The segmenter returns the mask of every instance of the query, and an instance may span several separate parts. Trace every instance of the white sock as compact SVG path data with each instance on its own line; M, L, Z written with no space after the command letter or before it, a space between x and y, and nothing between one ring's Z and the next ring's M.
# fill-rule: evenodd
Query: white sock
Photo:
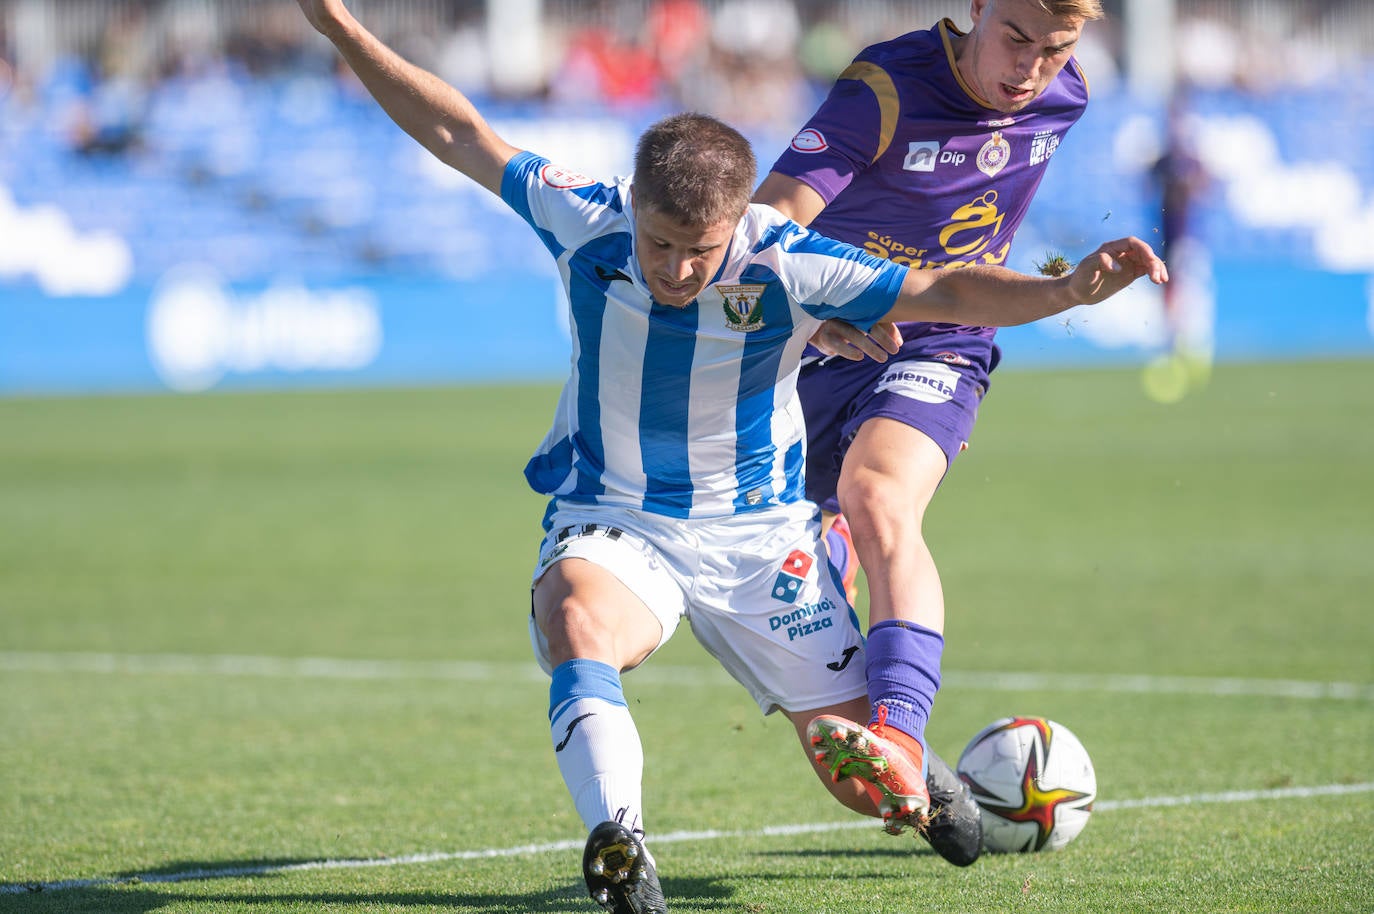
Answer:
M642 801L643 750L635 725L627 707L599 697L582 697L561 703L551 721L550 733L558 766L580 817L589 831L603 821L616 820L638 835L643 835Z

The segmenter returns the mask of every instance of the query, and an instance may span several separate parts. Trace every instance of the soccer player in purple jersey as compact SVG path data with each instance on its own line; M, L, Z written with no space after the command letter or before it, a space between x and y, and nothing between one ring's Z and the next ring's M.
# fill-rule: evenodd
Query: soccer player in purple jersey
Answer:
M885 258L924 270L1002 263L1052 154L1087 105L1088 81L1071 55L1086 22L1103 16L1099 0L971 0L972 28L962 34L950 20L862 50L779 160L754 196L799 222ZM809 732L818 760L836 776L871 780L881 766L853 764L855 746L874 757L925 757L933 815L928 822L888 819L889 832L912 823L948 861L968 866L980 853L981 832L975 803L949 766L924 747L924 730L940 680L945 608L940 578L922 531L924 513L954 458L965 448L999 354L991 328L932 323L899 325L901 348L887 363L861 358L898 341L889 324L865 334L831 321L815 337L814 357L801 374L799 390L808 429L807 494L826 510L827 543L853 600L854 555L865 570L869 589L868 680L872 714L867 728L841 718L817 719Z

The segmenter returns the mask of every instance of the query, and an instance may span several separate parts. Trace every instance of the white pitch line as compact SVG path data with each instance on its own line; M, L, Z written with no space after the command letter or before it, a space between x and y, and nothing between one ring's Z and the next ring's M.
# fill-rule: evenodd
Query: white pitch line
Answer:
M548 678L531 662L364 660L310 657L294 658L240 655L136 654L68 652L9 652L0 652L0 672L37 672L143 675L212 675L310 679L388 680L442 680L475 682L546 683ZM1160 676L1113 674L1076 674L955 671L944 672L944 686L963 690L1095 692L1150 694L1195 694L1216 697L1236 696L1374 701L1374 684L1273 679ZM629 683L682 686L736 686L719 668L649 664L626 675Z
M167 883L261 876L338 869L361 869L445 862L534 856L539 854L580 850L583 846L583 841L565 840L556 842L469 851L424 853L381 858L305 861L291 864L193 869L172 873L152 873L133 876L69 880L41 883L0 884L0 895L49 892L105 886L150 883ZM1094 813L1133 809L1325 797L1374 792L1374 782L1262 790L1236 791L1098 802L1094 804ZM870 818L850 821L767 826L750 830L716 830L682 831L653 836L654 845L700 841L752 839L763 837L814 834L860 829L876 829L876 822Z
M1040 690L1077 692L1082 691L1151 694L1200 694L1216 697L1235 696L1374 701L1374 684L1273 679L1161 676L1117 674L1062 674L952 671L943 677L944 684L960 688L1012 691Z

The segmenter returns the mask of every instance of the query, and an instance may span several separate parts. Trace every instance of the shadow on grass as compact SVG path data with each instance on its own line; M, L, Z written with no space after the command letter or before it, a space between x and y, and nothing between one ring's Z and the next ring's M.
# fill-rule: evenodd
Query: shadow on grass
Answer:
M311 909L370 912L381 910L434 909L461 914L596 914L602 910L588 899L580 881L542 892L357 891L288 891L274 881L309 869L317 877L321 869L312 861L289 859L263 859L232 864L187 860L102 878L44 884L0 883L0 914L15 910L39 914L144 914L224 910L224 906L265 912ZM733 871L729 878L663 877L663 889L674 911L704 912L741 910L735 884L807 877L776 872L763 861L831 860L848 862L847 879L890 878L892 862L923 857L936 864L940 861L929 847L905 845L876 848L771 850L752 854L762 865L756 872ZM212 883L238 879L237 892ZM435 873L436 883L445 877Z
M588 898L581 883L539 892L383 892L273 891L260 882L289 874L294 861L260 861L250 866L228 867L186 863L73 885L32 886L18 893L16 883L0 884L0 912L20 911L38 914L149 914L160 911L221 910L224 905L264 911L310 909L375 912L379 910L433 909L462 914L597 914L603 910ZM664 890L671 903L693 911L738 910L738 904L730 902L735 890L715 879L663 879ZM207 882L230 878L248 880L240 892L204 891Z
M931 861L940 862L940 859L928 845L922 843L918 845L904 844L878 847L850 848L802 848L790 850L769 850L756 852L755 856L763 858L829 858L846 860L883 858L888 859L906 859L928 857Z

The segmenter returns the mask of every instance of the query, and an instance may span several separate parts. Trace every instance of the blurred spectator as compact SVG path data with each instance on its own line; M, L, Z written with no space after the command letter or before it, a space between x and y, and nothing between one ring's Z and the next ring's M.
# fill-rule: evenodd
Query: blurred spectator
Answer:
M278 76L299 66L301 50L300 30L295 10L282 4L274 4L257 11L252 15L242 16L234 23L224 41L224 55L238 63L249 77L266 78Z
M663 79L670 85L677 85L706 59L711 19L704 6L697 0L654 0L649 8L646 25L651 51Z
M714 11L710 38L711 56L697 75L681 87L684 105L717 116L749 132L765 131L788 132L811 102L796 56L802 28L795 5L787 0L726 0Z
M654 56L638 30L627 28L627 17L618 16L611 0L603 0L586 13L585 24L570 33L561 65L551 79L551 95L559 103L601 101L619 108L650 105L659 98L661 88L658 66Z
M136 150L141 145L150 83L155 76L146 8L140 3L113 10L106 23L92 70L69 111L68 138L72 148L83 154L92 156L119 155Z
M447 37L443 39L435 69L442 78L473 99L479 101L487 95L492 76L491 69L492 63L488 50L488 45L480 14L460 11Z

